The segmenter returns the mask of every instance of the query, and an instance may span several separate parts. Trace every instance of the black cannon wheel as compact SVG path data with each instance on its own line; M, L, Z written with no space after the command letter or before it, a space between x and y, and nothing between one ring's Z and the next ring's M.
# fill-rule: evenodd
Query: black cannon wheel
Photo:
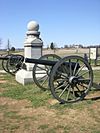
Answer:
M8 59L13 55L11 54L7 55L3 58L9 58L7 59L3 59L2 62L2 68L7 72L8 72L7 65L7 63Z
M10 74L15 75L16 72L20 69L21 69L22 64L24 60L24 57L23 56L18 54L19 55L11 55L11 56L7 61L7 70Z
M65 57L58 62L56 63L51 72L51 75L49 80L49 84L51 91L52 94L59 102L64 103L77 102L75 101L81 100L87 95L92 85L93 81L93 72L91 67L88 63L88 62L83 59L82 57L78 56L68 56L66 57Z
M52 67L53 66L45 65L35 64L33 68L33 79L36 85L42 89L45 90L49 88L48 86L48 82L49 80L50 74ZM61 59L58 55L52 54L49 54L45 55L39 58L39 60L46 60L55 61L59 61Z

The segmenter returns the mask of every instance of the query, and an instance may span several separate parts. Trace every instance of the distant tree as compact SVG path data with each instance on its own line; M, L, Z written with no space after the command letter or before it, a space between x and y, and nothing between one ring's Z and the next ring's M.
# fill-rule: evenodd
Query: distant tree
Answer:
M50 47L53 51L55 47L53 41L50 45Z
M68 45L64 45L64 48L68 48Z
M79 48L83 48L83 45L81 44L79 44Z
M11 49L11 51L15 51L15 47L11 47L10 51Z

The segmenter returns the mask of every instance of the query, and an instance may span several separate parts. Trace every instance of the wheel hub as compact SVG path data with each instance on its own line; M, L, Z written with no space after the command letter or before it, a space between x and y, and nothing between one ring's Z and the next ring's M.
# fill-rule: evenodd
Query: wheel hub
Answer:
M72 84L76 84L78 81L76 77L75 76L71 76L69 79L69 83Z

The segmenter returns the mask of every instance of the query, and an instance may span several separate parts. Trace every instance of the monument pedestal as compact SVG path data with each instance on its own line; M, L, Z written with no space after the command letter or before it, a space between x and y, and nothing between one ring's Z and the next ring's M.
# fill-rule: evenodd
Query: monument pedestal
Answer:
M22 84L24 85L30 83L34 82L33 81L32 71L29 71L22 69L20 70L16 73L16 81L17 81Z
M37 59L41 57L42 55L42 49L43 43L41 39L40 37L39 39L40 32L38 31L39 29L39 25L38 23L34 21L30 21L27 26L28 30L26 33L27 36L26 37L24 44L24 57L27 58L33 59L31 58ZM23 69L23 68L16 73L16 81L17 81L22 84L24 85L29 83L33 82L33 76L32 76L34 64L32 63L24 63L25 67L25 69Z

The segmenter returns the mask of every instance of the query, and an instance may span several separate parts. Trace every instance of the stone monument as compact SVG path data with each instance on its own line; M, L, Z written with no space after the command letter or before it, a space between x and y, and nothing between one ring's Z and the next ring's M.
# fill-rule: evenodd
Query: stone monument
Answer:
M42 38L39 38L40 33L39 30L39 24L35 21L30 21L27 26L28 31L26 33L26 38L24 44L24 57L27 58L32 58L37 59L42 56L42 52L43 42L41 39ZM19 70L16 74L16 81L17 81L22 84L24 85L28 83L33 82L32 72L34 64L30 63L24 63L25 69L23 69Z

